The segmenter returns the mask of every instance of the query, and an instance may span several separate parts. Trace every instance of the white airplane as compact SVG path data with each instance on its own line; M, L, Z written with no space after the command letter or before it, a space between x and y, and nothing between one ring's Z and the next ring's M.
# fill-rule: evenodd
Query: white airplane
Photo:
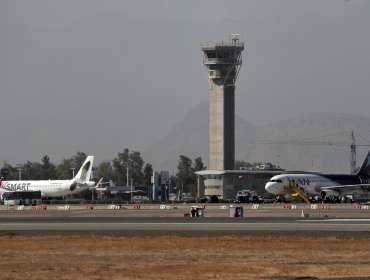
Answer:
M291 194L292 195L299 195L303 197L306 195L313 197L317 196L324 198L332 195L336 197L340 197L348 195L363 195L370 191L370 151L369 151L359 171L355 174L332 174L310 173L294 173L277 175L273 177L266 183L265 190L270 193L277 195Z
M95 182L91 181L90 180L93 164L94 156L88 156L78 172L74 178L70 180L38 180L16 181L1 181L0 188L0 195L6 192L23 191L41 191L42 197L60 197L64 196L78 193L95 186Z

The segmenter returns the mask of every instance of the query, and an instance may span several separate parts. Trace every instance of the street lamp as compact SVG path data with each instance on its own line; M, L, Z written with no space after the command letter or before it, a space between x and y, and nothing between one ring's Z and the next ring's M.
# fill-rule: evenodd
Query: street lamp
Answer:
M132 160L127 160L129 161L124 162L124 166L126 167L126 180L127 178L126 182L126 186L129 186L129 169L132 164Z
M21 174L22 168L22 164L17 164L17 167L19 175L19 181L21 181Z
M72 176L73 174L72 178L76 177L75 176L75 162L71 162L70 165L70 169L72 169Z
M132 167L132 160L128 159L124 164L126 167L126 185L128 188L129 184L129 169L131 165ZM132 183L133 185L133 179L131 179L131 184L130 199L132 204L132 194L133 188Z

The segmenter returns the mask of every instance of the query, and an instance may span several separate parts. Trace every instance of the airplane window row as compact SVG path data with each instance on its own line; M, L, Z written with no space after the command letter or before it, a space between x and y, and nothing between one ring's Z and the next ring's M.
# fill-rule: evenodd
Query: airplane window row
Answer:
M317 183L322 183L330 181L328 180L310 180L310 182Z
M280 179L275 179L277 180L273 179L269 181L272 182L282 183L282 180Z

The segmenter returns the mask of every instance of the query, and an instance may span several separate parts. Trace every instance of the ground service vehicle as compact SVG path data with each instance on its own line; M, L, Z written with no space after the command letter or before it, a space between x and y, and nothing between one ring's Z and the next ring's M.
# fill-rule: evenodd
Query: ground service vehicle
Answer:
M14 192L7 192L3 193L2 198L4 205L36 205L41 203L41 191L18 191Z

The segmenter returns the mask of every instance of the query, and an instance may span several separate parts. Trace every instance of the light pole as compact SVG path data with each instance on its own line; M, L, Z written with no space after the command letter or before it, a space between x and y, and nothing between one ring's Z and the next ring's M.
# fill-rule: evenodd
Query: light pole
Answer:
M127 163L126 166L126 178L127 176L126 181L126 186L130 185L129 184L129 163Z
M72 162L70 164L70 169L72 169L72 176L73 174L72 178L76 177L75 176L74 173L75 175L75 164L76 163Z
M21 174L22 168L22 164L17 164L17 167L19 175L19 181L21 181Z
M132 164L132 160L126 160L128 161L124 162L124 166L126 167L126 186L129 186L129 169Z
M124 164L126 168L126 187L130 186L129 185L129 169L132 164L132 160L128 159L125 163L124 161ZM130 200L132 204L132 179L131 181L131 185Z

